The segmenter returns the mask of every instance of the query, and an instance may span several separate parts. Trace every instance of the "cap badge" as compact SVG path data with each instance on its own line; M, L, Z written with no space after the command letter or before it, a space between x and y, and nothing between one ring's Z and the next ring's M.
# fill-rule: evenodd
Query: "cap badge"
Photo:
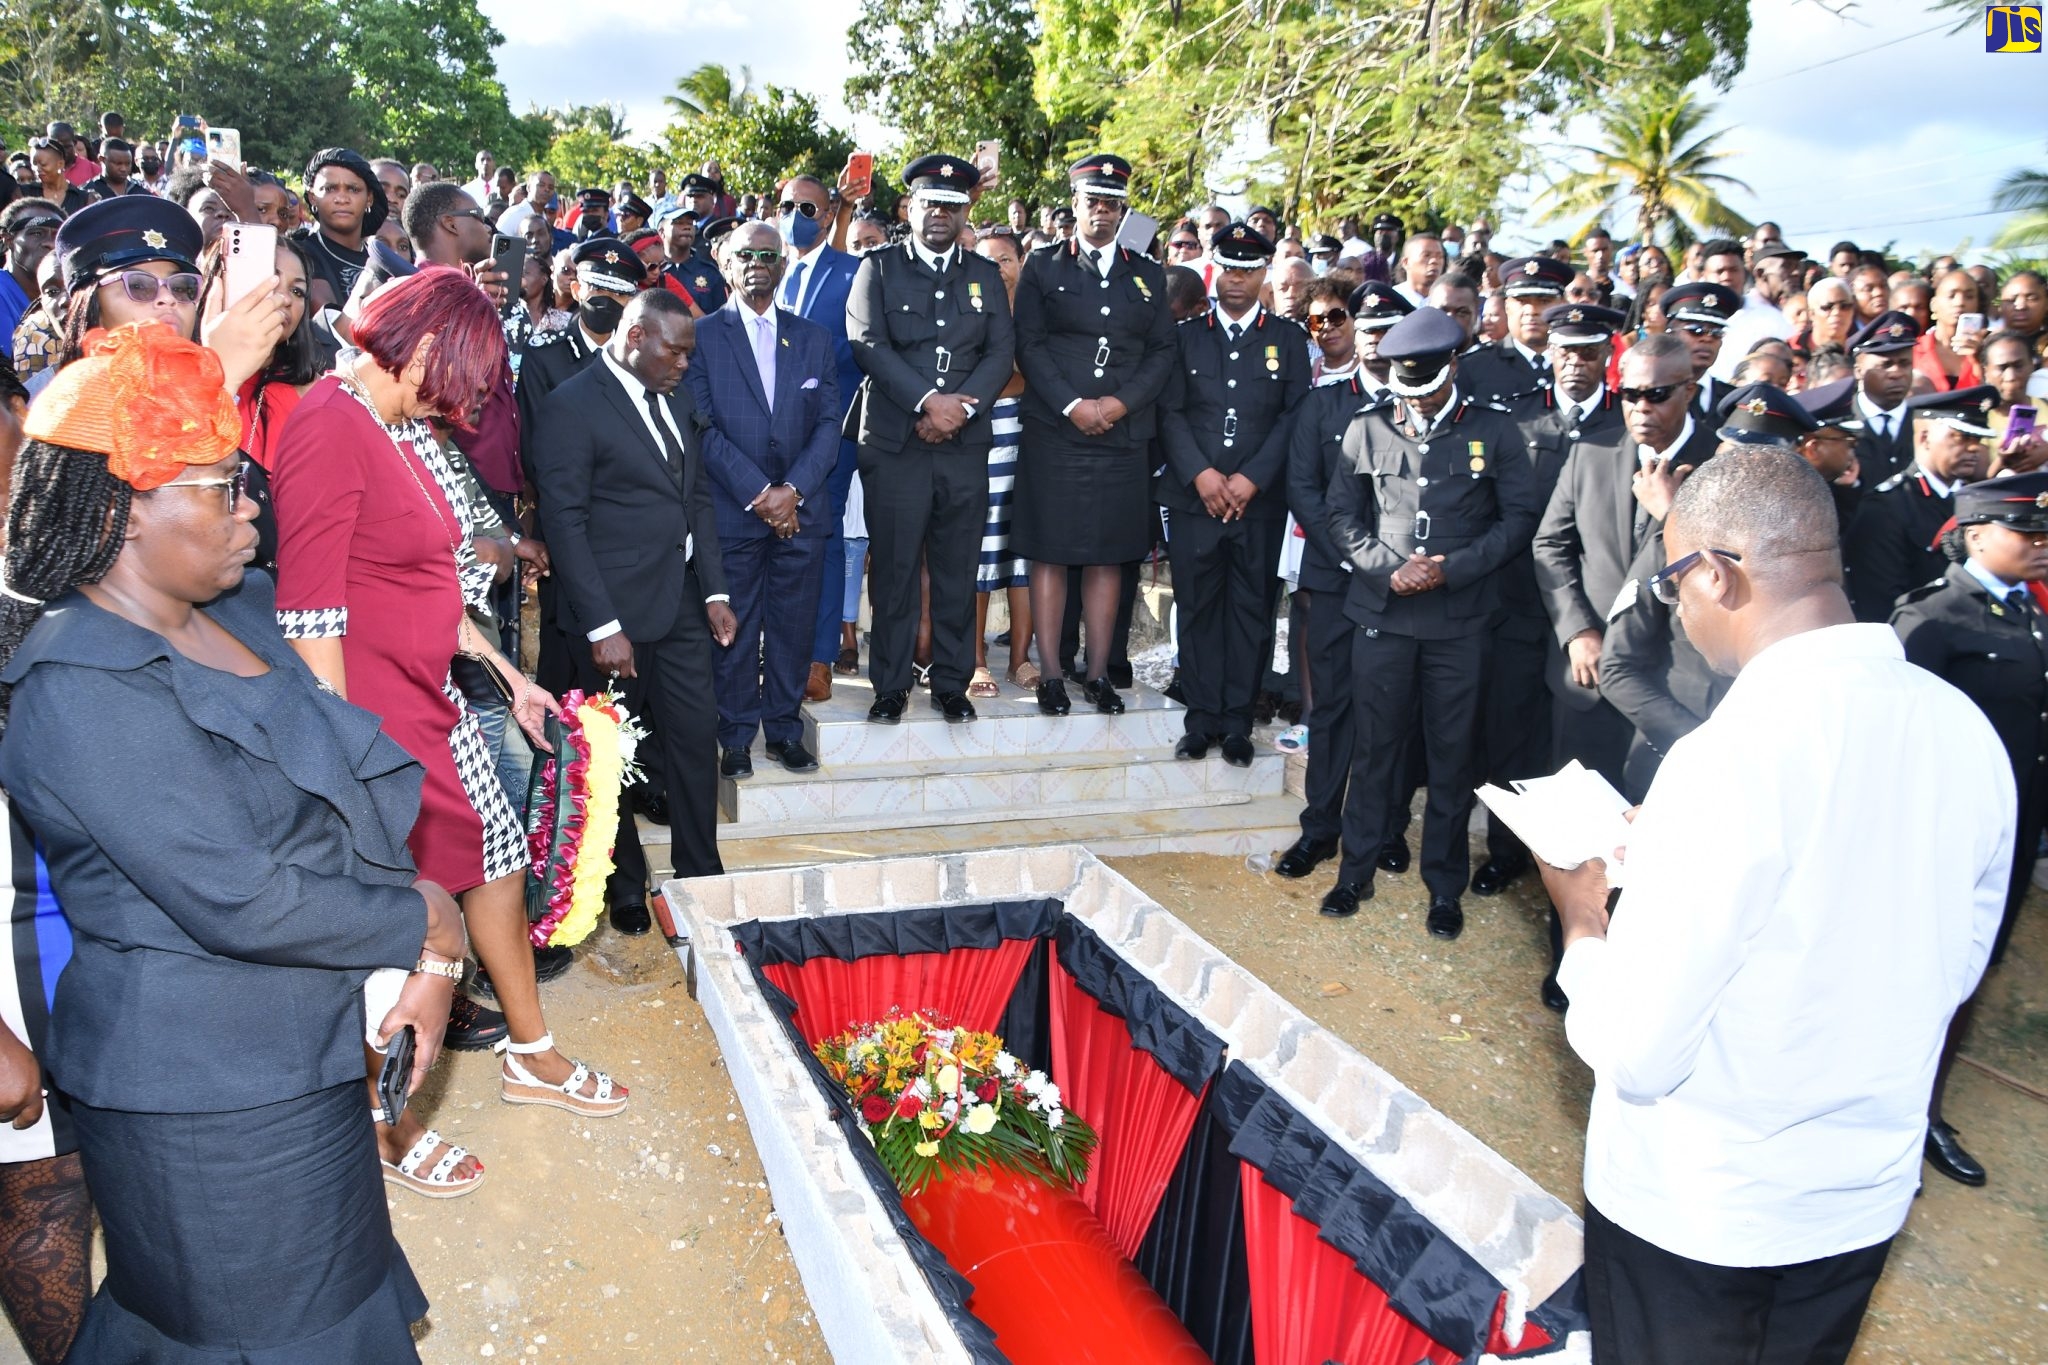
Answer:
M1576 323L1583 321L1584 316L1582 310L1574 308L1567 315L1567 322Z
M604 258L608 264L617 264L621 257L615 251L606 251Z
M143 240L151 249L164 249L167 244L167 239L161 231L154 229L149 229L142 234Z
M1752 415L1762 417L1768 410L1767 401L1759 397L1742 404L1743 409Z
M2043 493L2036 496L2034 500L2036 507L2044 509L2048 509L2048 493Z
M1899 323L1895 323L1886 328L1886 335L1895 339L1904 335L1905 331L1904 325Z
M1540 267L1536 258L1530 258L1524 265L1522 273L1526 276L1533 277L1540 273Z

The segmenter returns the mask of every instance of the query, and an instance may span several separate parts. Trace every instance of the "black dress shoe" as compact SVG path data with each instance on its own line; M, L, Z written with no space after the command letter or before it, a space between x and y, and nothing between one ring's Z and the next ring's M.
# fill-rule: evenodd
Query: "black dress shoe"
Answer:
M1171 700L1185 705L1185 697L1179 681L1179 672L1177 668L1162 691L1162 695Z
M1061 675L1066 681L1070 681L1078 685L1085 686L1087 679L1077 666L1072 662L1062 663Z
M948 723L966 723L976 719L976 712L971 702L963 691L950 691L942 692L934 690L932 694L933 709L940 711Z
M1374 892L1371 882L1340 882L1323 897L1319 907L1319 914L1331 917L1348 917L1356 914L1361 903L1372 898Z
M720 755L720 772L722 776L735 779L749 778L753 776L753 768L749 749L723 749Z
M1230 735L1223 738L1221 745L1221 753L1225 762L1241 768L1248 768L1253 760L1255 751L1249 737L1241 735Z
M1112 684L1106 677L1084 684L1084 694L1100 714L1119 715L1124 713L1125 705Z
M1071 703L1062 680L1058 678L1041 679L1036 688L1037 707L1044 715L1063 716L1070 713Z
M868 720L873 723L893 725L900 721L907 705L908 693L906 689L879 693L868 711Z
M1281 700L1278 695L1261 689L1255 696L1253 712L1255 725L1269 725L1274 719Z
M1273 871L1284 878L1297 879L1307 876L1322 862L1333 856L1339 850L1336 841L1316 841L1303 834L1274 864Z
M642 782L630 788L630 803L632 810L657 825L667 826L670 820L669 807L664 793Z
M1427 931L1433 936L1449 940L1457 939L1464 929L1464 917L1460 902L1455 897L1440 896L1432 898L1427 915Z
M1210 738L1205 735L1190 733L1183 736L1177 744L1174 751L1176 759L1199 760L1205 757L1210 746Z
M1945 1122L1937 1121L1930 1124L1925 1143L1925 1159L1939 1172L1960 1183L1974 1187L1985 1186L1988 1177L1985 1168L1960 1145L1956 1131Z
M798 740L786 741L770 741L764 746L767 757L779 761L784 768L791 772L805 772L817 769L819 760Z
M452 1002L450 1020L443 1042L446 1049L468 1052L488 1050L508 1035L508 1027L503 1015L480 1004L458 990Z
M644 935L650 930L652 922L651 913L644 899L628 902L617 902L610 906L608 915L611 926L618 933L630 936Z
M547 983L563 975L573 963L573 950L562 946L535 947L532 951L537 985ZM471 987L485 995L495 998L495 987L486 969L479 963L470 980Z
M1562 1013L1568 1008L1569 1001L1568 997L1561 987L1554 971L1544 977L1540 990L1540 996L1545 1008Z
M1105 675L1112 685L1121 690L1131 690L1135 687L1134 673L1131 665L1127 661L1122 663L1113 663L1107 666Z
M1475 872L1470 884L1471 893L1481 896L1497 896L1528 870L1527 859L1506 862L1490 859Z
M1410 866L1411 856L1405 837L1397 836L1386 841L1383 845L1375 861L1380 869L1396 874L1404 873Z

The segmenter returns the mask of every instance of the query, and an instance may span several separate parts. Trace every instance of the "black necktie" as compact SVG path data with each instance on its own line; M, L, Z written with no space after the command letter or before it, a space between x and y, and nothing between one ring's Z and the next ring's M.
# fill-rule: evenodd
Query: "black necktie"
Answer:
M1242 329L1240 325L1235 323L1227 324L1227 340L1234 345L1238 340L1241 334Z
M651 390L644 390L644 397L664 456L672 471L680 472L683 465L683 452L665 417L661 404L660 396Z
M2031 615L2031 607L2030 596L2027 590L2023 588L2014 588L2006 595L2006 601L2020 616L2025 617Z
M1091 271L1099 275L1101 271L1101 259L1099 251L1091 248L1084 252Z

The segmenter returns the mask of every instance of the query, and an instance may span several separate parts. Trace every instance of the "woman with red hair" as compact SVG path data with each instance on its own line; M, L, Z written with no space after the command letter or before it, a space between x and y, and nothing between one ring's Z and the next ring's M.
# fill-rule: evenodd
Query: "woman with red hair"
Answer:
M550 1105L593 1118L625 1108L626 1088L555 1051L540 1008L522 895L529 858L523 828L505 795L476 722L449 677L456 653L477 658L507 686L514 716L537 744L554 700L505 660L466 614L486 601L493 571L473 554L466 498L427 421L471 422L504 360L504 342L496 309L467 276L450 268L426 268L373 294L352 329L357 349L342 352L333 374L315 383L289 418L277 447L274 482L279 534L278 617L292 645L331 689L381 716L386 732L426 767L421 813L409 843L422 875L458 894L474 949L491 978L509 1030L501 1082L506 1101ZM408 1112L397 1129L378 1129L388 1180L434 1198L467 1193L482 1181L482 1164L421 1126Z

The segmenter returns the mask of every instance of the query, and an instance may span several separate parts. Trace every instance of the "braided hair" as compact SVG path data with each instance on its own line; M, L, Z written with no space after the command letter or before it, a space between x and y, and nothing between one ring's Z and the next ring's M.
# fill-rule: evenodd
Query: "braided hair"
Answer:
M31 439L17 456L7 517L4 562L4 591L0 591L0 668L9 663L48 603L78 585L98 582L113 565L124 542L133 489L109 471L105 455L72 450ZM0 684L0 732L4 732L12 689Z

